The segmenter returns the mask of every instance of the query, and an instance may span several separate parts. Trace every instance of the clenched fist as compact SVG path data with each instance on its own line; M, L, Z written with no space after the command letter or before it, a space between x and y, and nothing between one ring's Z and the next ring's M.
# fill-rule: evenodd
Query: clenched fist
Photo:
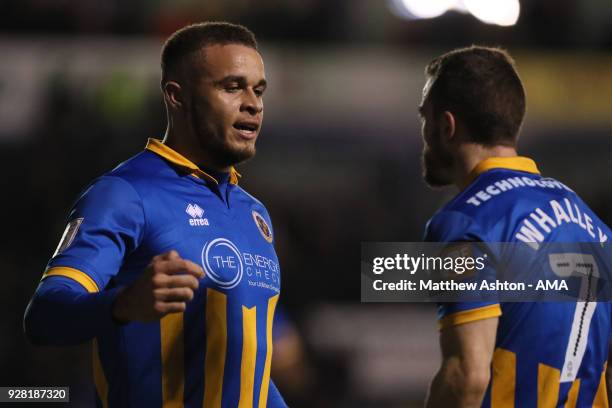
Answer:
M181 258L176 251L172 250L166 253L154 257L149 265L136 281L118 294L112 309L113 318L121 322L139 321L148 322L155 321L170 313L182 312L186 309L186 305L194 296L194 291L199 287L199 279L204 278L204 270L198 265L188 260Z

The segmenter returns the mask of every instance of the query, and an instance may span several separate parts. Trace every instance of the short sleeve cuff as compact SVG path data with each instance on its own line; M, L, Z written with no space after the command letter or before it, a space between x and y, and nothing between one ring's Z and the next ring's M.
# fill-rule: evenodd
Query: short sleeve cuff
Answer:
M439 330L449 327L494 317L499 317L502 313L500 304L493 304L485 306L453 313L447 315L438 321Z
M90 293L99 292L106 286L106 282L101 279L100 278L94 267L87 262L73 256L62 254L52 259L49 263L42 279L54 275L65 276L78 282L86 288ZM95 289L92 291L89 289Z
M83 272L79 270L73 268L65 267L55 267L47 270L44 274L42 279L51 276L61 276L69 278L77 282L83 286L89 293L95 293L99 292L98 286L93 279Z

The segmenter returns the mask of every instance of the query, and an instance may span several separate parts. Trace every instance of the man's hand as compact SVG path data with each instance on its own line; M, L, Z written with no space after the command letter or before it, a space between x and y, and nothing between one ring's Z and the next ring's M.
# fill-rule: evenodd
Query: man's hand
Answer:
M139 321L148 322L158 320L170 313L183 312L186 308L187 302L194 298L194 291L199 287L199 279L204 278L204 271L200 266L188 260L182 259L176 251L172 250L166 253L154 257L149 265L138 279L119 294L116 299L112 311L113 318L120 322Z

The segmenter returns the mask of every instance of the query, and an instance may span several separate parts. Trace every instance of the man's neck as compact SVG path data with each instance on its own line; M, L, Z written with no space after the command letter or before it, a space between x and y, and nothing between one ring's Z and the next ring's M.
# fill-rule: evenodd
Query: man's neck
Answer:
M215 172L222 173L229 173L232 167L220 167L215 164L195 141L195 137L185 137L182 134L178 134L169 127L166 131L162 142L166 145L182 155L189 160L201 168L206 168Z
M471 182L472 172L479 163L486 159L493 157L516 157L517 155L516 147L502 146L501 145L489 147L473 143L467 143L460 146L456 171L457 176L455 185L461 190L465 188Z

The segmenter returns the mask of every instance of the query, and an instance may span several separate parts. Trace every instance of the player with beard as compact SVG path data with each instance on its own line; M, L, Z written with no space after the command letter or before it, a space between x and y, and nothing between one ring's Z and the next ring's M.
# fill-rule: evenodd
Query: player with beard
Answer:
M534 161L517 155L517 140L525 112L525 92L511 57L501 49L472 46L447 53L433 60L426 68L427 79L419 112L422 120L424 180L432 187L455 185L461 191L431 218L426 227L425 240L431 242L517 242L527 222L540 230L542 242L601 243L609 240L611 231L574 192L556 180L542 177ZM607 407L606 367L612 339L612 311L610 303L589 301L504 303L495 301L442 303L438 309L442 363L432 382L427 401L427 407ZM568 207L592 221L591 228L572 220L560 206L550 209L552 203L567 202Z
M286 406L270 379L272 324L280 290L280 270L274 249L271 222L264 205L238 186L238 174L233 166L253 157L263 118L263 95L266 88L264 65L253 34L247 28L229 23L212 22L190 25L174 33L163 46L161 85L169 123L163 140L149 139L145 150L93 182L78 199L68 218L68 225L27 310L24 322L26 334L37 345L69 345L94 340L94 374L98 407L282 407Z

